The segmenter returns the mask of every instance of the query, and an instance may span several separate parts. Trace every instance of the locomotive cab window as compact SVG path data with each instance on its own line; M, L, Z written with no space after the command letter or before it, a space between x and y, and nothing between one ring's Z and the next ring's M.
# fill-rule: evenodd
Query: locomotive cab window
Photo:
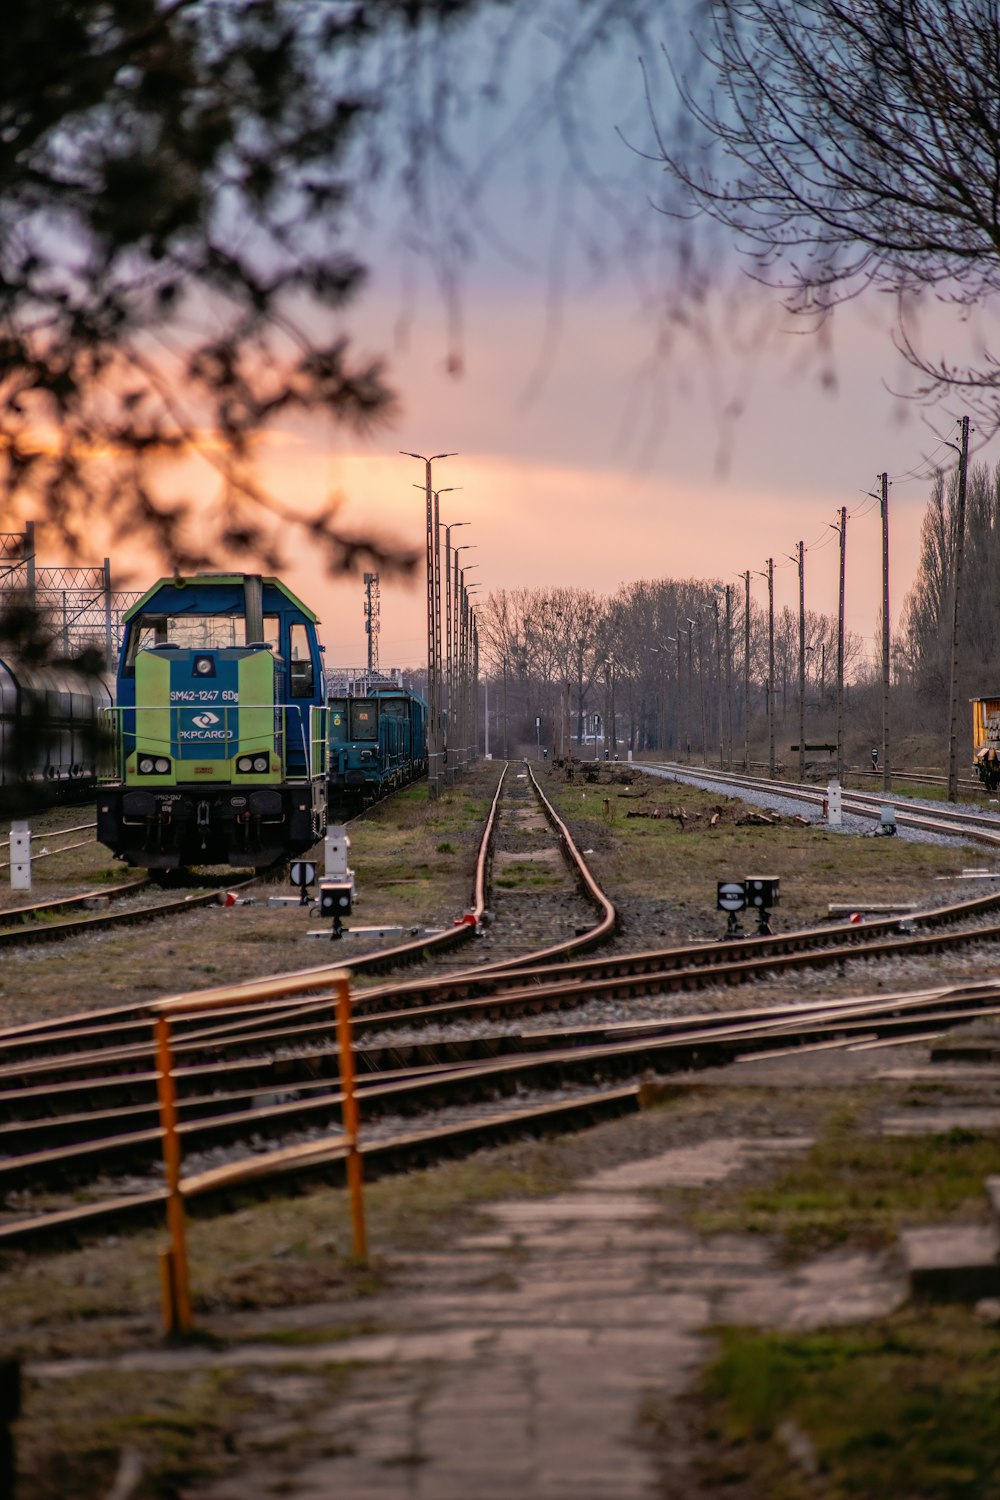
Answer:
M290 682L291 694L295 697L311 697L314 691L314 672L312 659L310 653L306 626L301 623L293 623L290 628Z
M130 624L127 653L122 668L124 675L134 676L136 655L141 651L171 645L187 650L212 650L246 645L246 623L242 614L204 614L144 615L137 616ZM263 621L263 638L277 653L280 643L280 618L276 615L267 615Z

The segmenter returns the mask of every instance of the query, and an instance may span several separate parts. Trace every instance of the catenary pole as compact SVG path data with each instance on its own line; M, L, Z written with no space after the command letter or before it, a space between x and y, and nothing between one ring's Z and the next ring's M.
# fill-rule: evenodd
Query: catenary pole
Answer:
M890 685L891 680L890 661L890 617L888 479L887 471L881 474L881 514L883 591L882 608L882 630L883 720L882 749L883 791L890 792L892 784L891 751Z
M966 415L962 420L962 429L955 537L952 641L949 701L948 799L956 802L958 793L956 748L957 744L957 706L961 578L963 562L969 429L969 419Z
M837 752L837 779L843 785L844 764L843 755L844 660L845 652L845 569L846 547L846 526L847 514L846 507L841 507L840 522L834 529L839 531L840 541L839 572L838 648L837 707L837 726L836 730Z
M799 783L805 782L805 605L804 582L804 542L800 539L798 547L799 601Z
M432 463L457 454L443 453L428 456L400 449L401 455L416 458L425 464L425 516L428 684L428 797L434 801L440 796L442 780L441 759L442 738L440 680L441 673L440 650L440 551L437 530L437 508L432 479Z
M750 609L750 586L751 572L748 568L743 575L745 586L744 651L744 770L748 775L750 767L750 642L751 638Z

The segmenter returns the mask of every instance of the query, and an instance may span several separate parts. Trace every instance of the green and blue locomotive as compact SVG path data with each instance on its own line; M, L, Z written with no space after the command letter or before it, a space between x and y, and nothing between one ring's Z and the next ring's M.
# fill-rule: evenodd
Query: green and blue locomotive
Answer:
M314 614L278 579L240 573L161 579L128 611L118 667L116 705L112 711L116 762L98 786L98 839L131 864L152 869L170 869L195 864L224 864L239 868L264 868L310 848L325 833L328 736L325 675Z

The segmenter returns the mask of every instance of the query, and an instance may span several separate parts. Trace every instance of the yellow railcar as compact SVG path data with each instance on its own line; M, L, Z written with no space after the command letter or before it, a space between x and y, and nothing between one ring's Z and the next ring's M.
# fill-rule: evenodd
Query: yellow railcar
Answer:
M973 772L987 789L993 790L1000 786L1000 696L975 698L971 700L973 708Z

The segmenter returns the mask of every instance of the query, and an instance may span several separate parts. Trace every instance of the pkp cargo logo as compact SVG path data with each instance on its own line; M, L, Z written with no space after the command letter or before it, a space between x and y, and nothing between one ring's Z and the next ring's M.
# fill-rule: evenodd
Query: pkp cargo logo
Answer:
M180 729L178 738L182 740L213 741L227 741L233 738L233 731L227 728L216 728L221 722L220 716L212 711L205 710L192 716L190 722L194 727L190 729Z

